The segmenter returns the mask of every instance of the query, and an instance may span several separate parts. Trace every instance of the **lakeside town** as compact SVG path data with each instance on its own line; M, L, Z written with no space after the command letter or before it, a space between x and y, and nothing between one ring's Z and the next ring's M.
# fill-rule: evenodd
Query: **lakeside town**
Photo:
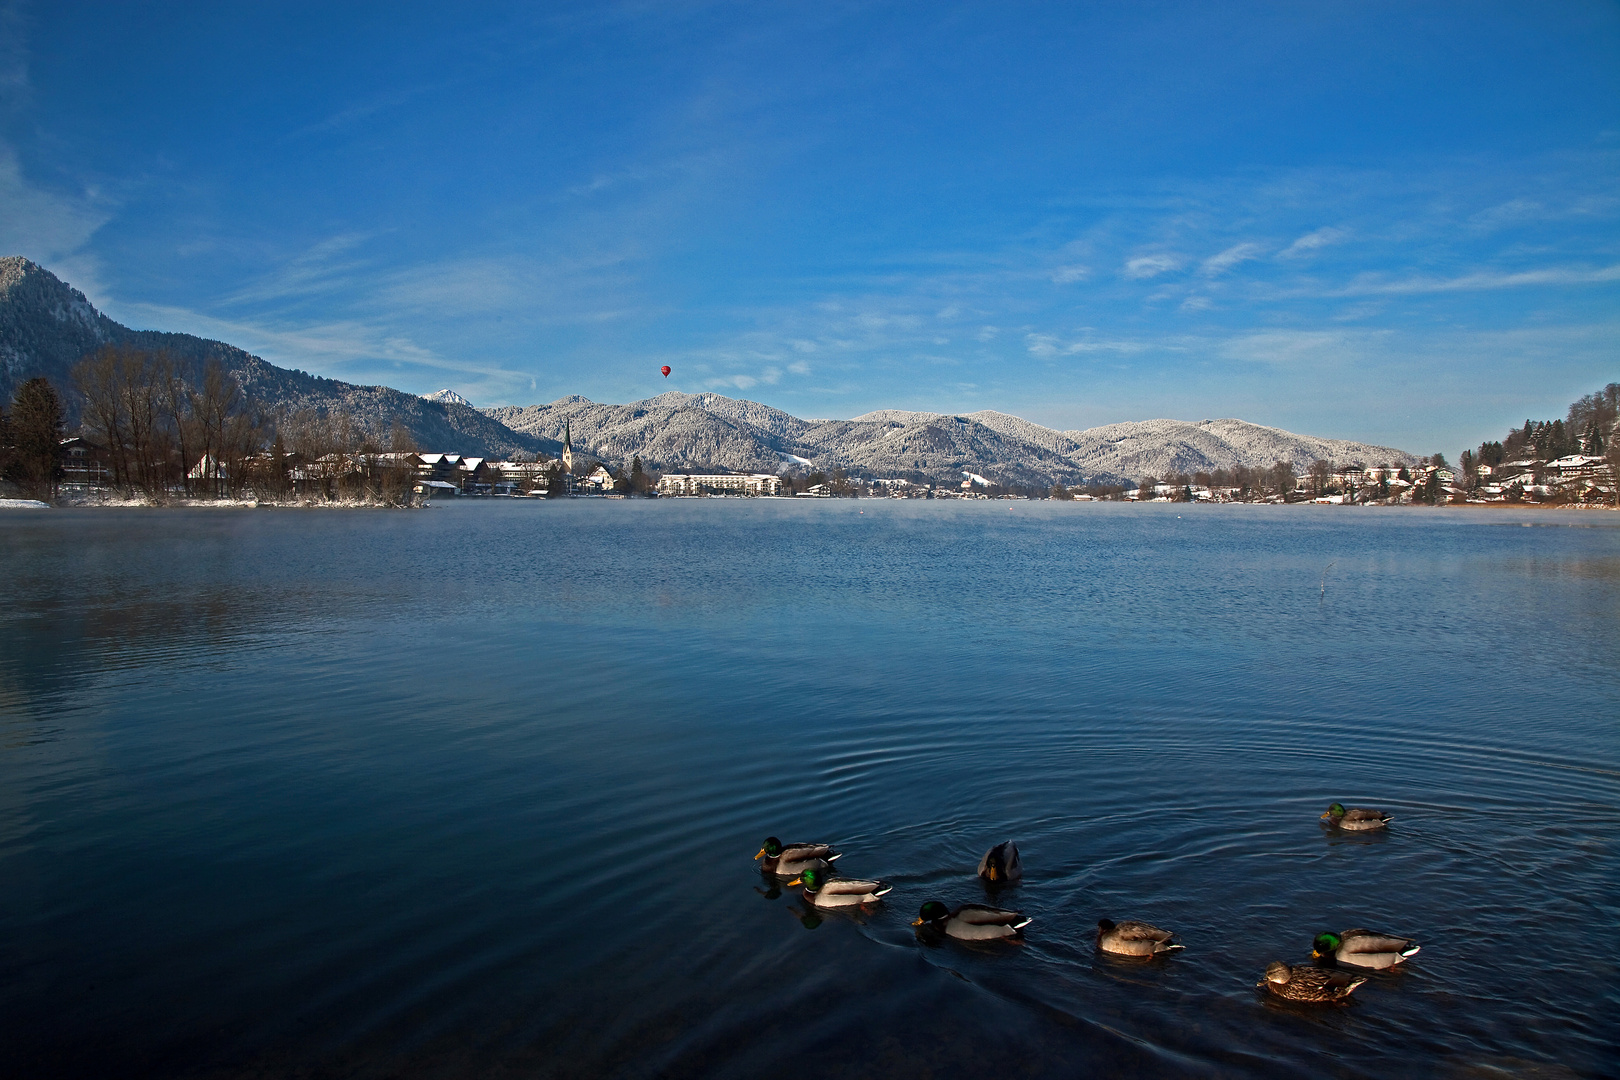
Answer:
M462 498L871 498L1377 505L1539 505L1600 507L1620 505L1620 383L1574 402L1567 420L1532 422L1463 454L1455 467L1439 453L1417 464L1314 461L1302 471L1289 462L1071 486L1003 485L965 468L958 483L863 475L801 463L775 473L647 468L639 456L617 466L575 449L566 426L560 455L521 454L498 460L449 450L422 451L398 425L378 439L341 416L307 410L273 418L254 411L227 374L209 368L194 387L170 373L166 397L151 395L144 415L113 395L97 398L93 367L85 366L81 383L87 403L77 432L66 435L61 397L47 379L37 378L21 384L8 411L0 411L0 498L81 505L145 503L153 506L204 499L286 505L371 505L409 507Z
M561 460L494 460L451 452L371 451L332 452L311 460L295 452L268 450L241 461L237 473L211 455L198 459L169 493L176 497L228 497L296 503L370 501L393 505L418 505L449 498L684 498L751 497L943 499L1049 499L1083 501L1401 505L1492 504L1606 505L1615 502L1614 467L1604 454L1572 454L1549 460L1530 456L1460 471L1440 460L1416 468L1320 462L1300 475L1285 463L1244 476L1224 471L1141 480L1136 486L1100 485L1090 488L1008 489L969 472L957 487L893 478L851 476L841 469L798 476L761 473L656 473L643 469L639 459L620 469L564 451ZM51 497L87 503L120 490L104 448L78 435L61 441L60 474Z

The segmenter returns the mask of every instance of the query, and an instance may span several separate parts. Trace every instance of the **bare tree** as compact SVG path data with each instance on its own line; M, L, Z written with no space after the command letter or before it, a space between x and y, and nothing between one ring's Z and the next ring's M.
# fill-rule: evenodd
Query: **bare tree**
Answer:
M1325 494L1329 479L1333 473L1333 467L1329 461L1322 459L1316 459L1310 466L1308 472L1314 495L1319 497Z
M1296 488L1296 475L1292 463L1287 461L1278 461L1268 472L1268 483L1275 492L1285 498Z
M187 495L193 493L192 472L201 472L197 467L210 459L205 445L202 460L194 460L192 455L196 447L197 426L193 419L193 399L192 391L170 356L164 352L151 358L148 371L157 388L165 421L171 430L178 453L180 481Z
M106 448L115 486L122 488L133 488L135 470L130 459L130 428L128 383L140 377L146 363L144 355L134 350L113 346L106 346L77 364L73 372L73 379L84 400L83 422Z
M1616 505L1620 507L1620 429L1608 441L1605 453L1605 461L1608 467Z

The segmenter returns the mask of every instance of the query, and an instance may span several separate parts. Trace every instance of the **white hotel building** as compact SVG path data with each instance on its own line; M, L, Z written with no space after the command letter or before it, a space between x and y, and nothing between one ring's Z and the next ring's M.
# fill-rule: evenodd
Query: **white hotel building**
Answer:
M778 495L781 488L780 477L770 474L665 474L659 481L657 490L660 496L693 496L716 492L752 495Z

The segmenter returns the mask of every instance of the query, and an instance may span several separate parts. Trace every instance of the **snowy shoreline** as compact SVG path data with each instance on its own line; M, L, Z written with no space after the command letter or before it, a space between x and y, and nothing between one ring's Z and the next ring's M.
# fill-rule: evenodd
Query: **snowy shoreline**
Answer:
M186 498L157 501L141 498L115 498L93 499L74 497L53 503L21 498L0 498L0 510L11 509L304 509L359 510L425 509L432 503L406 507L362 500L279 500ZM1620 511L1620 507L1610 505L1479 502L1434 507L1423 505L1401 505L1370 507L1374 509L1413 510L1445 510L1449 509L1561 511ZM1173 503L1166 501L1162 505L1189 509L1195 506L1281 506L1308 507L1322 505L1308 500L1286 504L1269 502ZM839 501L888 502L892 499L790 499L785 501L809 503ZM1075 500L1075 506L1087 503L1106 504L1116 500ZM936 500L907 499L906 502L932 501L955 503L963 500L947 498ZM1020 499L1015 501L1062 502L1067 500L1045 499L1034 500ZM475 497L465 500L469 503L483 501ZM1119 505L1144 505L1136 502L1126 502ZM551 500L522 500L542 502ZM767 501L784 501L773 498Z

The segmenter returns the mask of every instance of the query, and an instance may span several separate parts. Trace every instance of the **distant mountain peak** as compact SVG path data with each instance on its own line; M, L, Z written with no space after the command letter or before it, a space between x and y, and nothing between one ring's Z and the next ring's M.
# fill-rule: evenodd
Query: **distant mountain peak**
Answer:
M461 405L471 407L471 402L453 390L446 388L433 393L422 395L425 400L442 403Z

